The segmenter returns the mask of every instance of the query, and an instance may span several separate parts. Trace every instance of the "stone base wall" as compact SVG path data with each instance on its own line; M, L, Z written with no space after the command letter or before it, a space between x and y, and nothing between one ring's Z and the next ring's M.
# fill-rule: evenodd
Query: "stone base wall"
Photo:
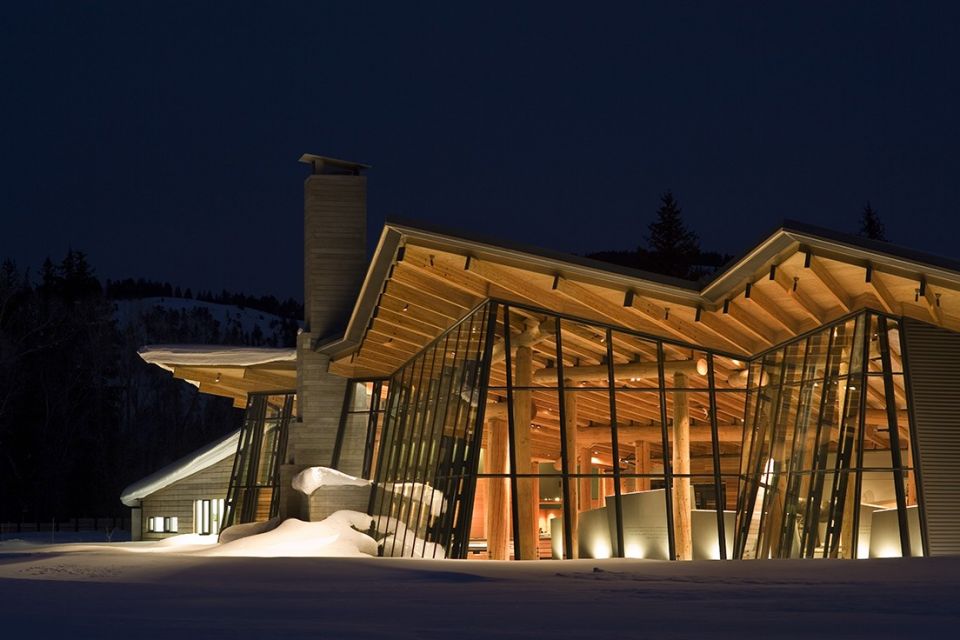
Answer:
M370 486L338 486L334 487L321 487L308 496L301 495L303 502L303 511L308 521L321 521L337 511L344 510L349 510L367 513L371 490Z

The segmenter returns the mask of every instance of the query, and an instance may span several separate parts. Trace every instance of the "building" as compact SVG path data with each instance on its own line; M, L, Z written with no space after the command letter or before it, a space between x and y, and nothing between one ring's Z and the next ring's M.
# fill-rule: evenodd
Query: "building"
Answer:
M260 507L259 516L310 516L289 483L295 472L318 464L374 480L364 498L327 505L364 509L376 517L385 555L537 559L618 556L648 558L850 558L960 554L960 484L955 459L960 452L960 423L954 406L960 397L960 263L788 221L705 285L569 256L407 224L386 223L371 261L366 260L365 166L306 154L311 171L305 182L305 325L295 353L295 372L270 380L245 365L208 364L172 372L248 407L248 440L237 451L268 466L270 507ZM237 462L226 502L227 523L257 518L257 485ZM265 393L282 393L289 420L260 418ZM282 425L269 443L270 424Z

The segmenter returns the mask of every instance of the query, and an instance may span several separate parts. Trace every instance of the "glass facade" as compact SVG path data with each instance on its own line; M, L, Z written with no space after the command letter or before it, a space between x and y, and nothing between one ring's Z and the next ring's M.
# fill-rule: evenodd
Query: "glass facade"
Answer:
M750 386L750 408L743 454L743 484L738 511L736 549L743 558L843 558L922 555L917 501L899 327L895 319L864 312L766 354L753 364Z
M481 382L486 374L481 364L489 360L491 323L488 318L495 304L481 306L437 339L391 377L377 456L374 489L371 493L370 513L375 517L377 533L382 538L384 556L461 557L466 553L476 467L478 461L483 392Z
M376 460L371 507L386 555L507 559L634 557L660 559L855 557L920 554L919 520L898 321L864 311L746 361L736 356L523 305L492 300L479 307L396 372L390 380Z
M389 385L386 380L353 380L348 383L342 415L333 454L332 466L336 469L368 479L372 477L373 467L379 448L386 396Z
M248 393L248 403L226 498L221 528L242 523L265 521L276 516L279 511L279 478L281 458L286 449L287 434L295 396L294 392Z

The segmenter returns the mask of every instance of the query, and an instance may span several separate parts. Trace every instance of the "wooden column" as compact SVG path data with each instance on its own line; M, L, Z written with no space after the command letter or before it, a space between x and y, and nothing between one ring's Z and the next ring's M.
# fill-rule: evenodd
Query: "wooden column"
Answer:
M593 480L589 477L579 477L577 483L578 485L579 511L585 511L593 508L592 494L591 485ZM593 467L591 459L592 457L592 447L581 447L579 450L579 467L578 472L582 474L588 474L592 473Z
M636 465L635 469L638 474L646 474L651 473L651 446L649 441L642 440L634 442ZM636 478L636 491L646 491L650 490L651 484L651 478Z
M610 499L612 504L615 497L614 478L612 475L601 476L602 482L600 486L599 495L599 506L603 507L607 506L607 500Z
M486 526L488 558L496 560L509 560L509 536L511 525L511 519L509 499L509 481L505 478L487 478ZM499 419L487 421L486 471L493 474L508 473L508 426L506 421Z
M518 522L519 531L514 534L519 536L520 559L524 560L537 559L538 555L537 549L538 539L533 533L537 531L536 516L539 500L538 492L534 493L535 478L517 478ZM514 436L516 465L518 470L529 469L531 462L530 426L531 422L531 391L518 389L513 391ZM513 360L515 371L512 381L515 387L529 387L532 383L532 349L527 346L521 346L516 349L516 354Z
M673 483L673 507L676 555L678 560L692 560L691 502L690 498L691 481L689 477L675 477ZM672 459L674 475L690 474L690 421L687 391L679 390L673 392L673 454ZM686 386L686 375L677 372L674 376L674 387L681 389Z
M535 551L533 559L539 559L540 527L539 523L540 511L540 479L535 477L531 479L531 489L533 499L531 503L532 523L532 528ZM540 463L535 461L531 463L531 473L539 474L540 470Z
M566 438L567 468L570 473L576 473L578 452L577 441L577 392L569 391L564 394L565 426ZM572 558L578 558L578 529L579 483L572 479L567 478L567 482L569 497L569 502L564 505L564 510L569 514L571 535ZM564 384L568 389L574 386L571 381L565 380Z

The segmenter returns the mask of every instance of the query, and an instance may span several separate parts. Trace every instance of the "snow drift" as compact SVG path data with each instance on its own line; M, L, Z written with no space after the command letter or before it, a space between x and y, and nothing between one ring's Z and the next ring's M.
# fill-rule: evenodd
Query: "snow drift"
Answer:
M215 556L283 557L359 557L378 556L378 542L360 530L370 530L374 521L368 514L352 511L338 511L321 522L306 522L296 519L287 519L270 531L241 538L198 552L198 555Z
M358 478L331 468L315 466L303 470L292 479L292 488L297 491L309 495L321 487L328 486L370 486L371 481Z

